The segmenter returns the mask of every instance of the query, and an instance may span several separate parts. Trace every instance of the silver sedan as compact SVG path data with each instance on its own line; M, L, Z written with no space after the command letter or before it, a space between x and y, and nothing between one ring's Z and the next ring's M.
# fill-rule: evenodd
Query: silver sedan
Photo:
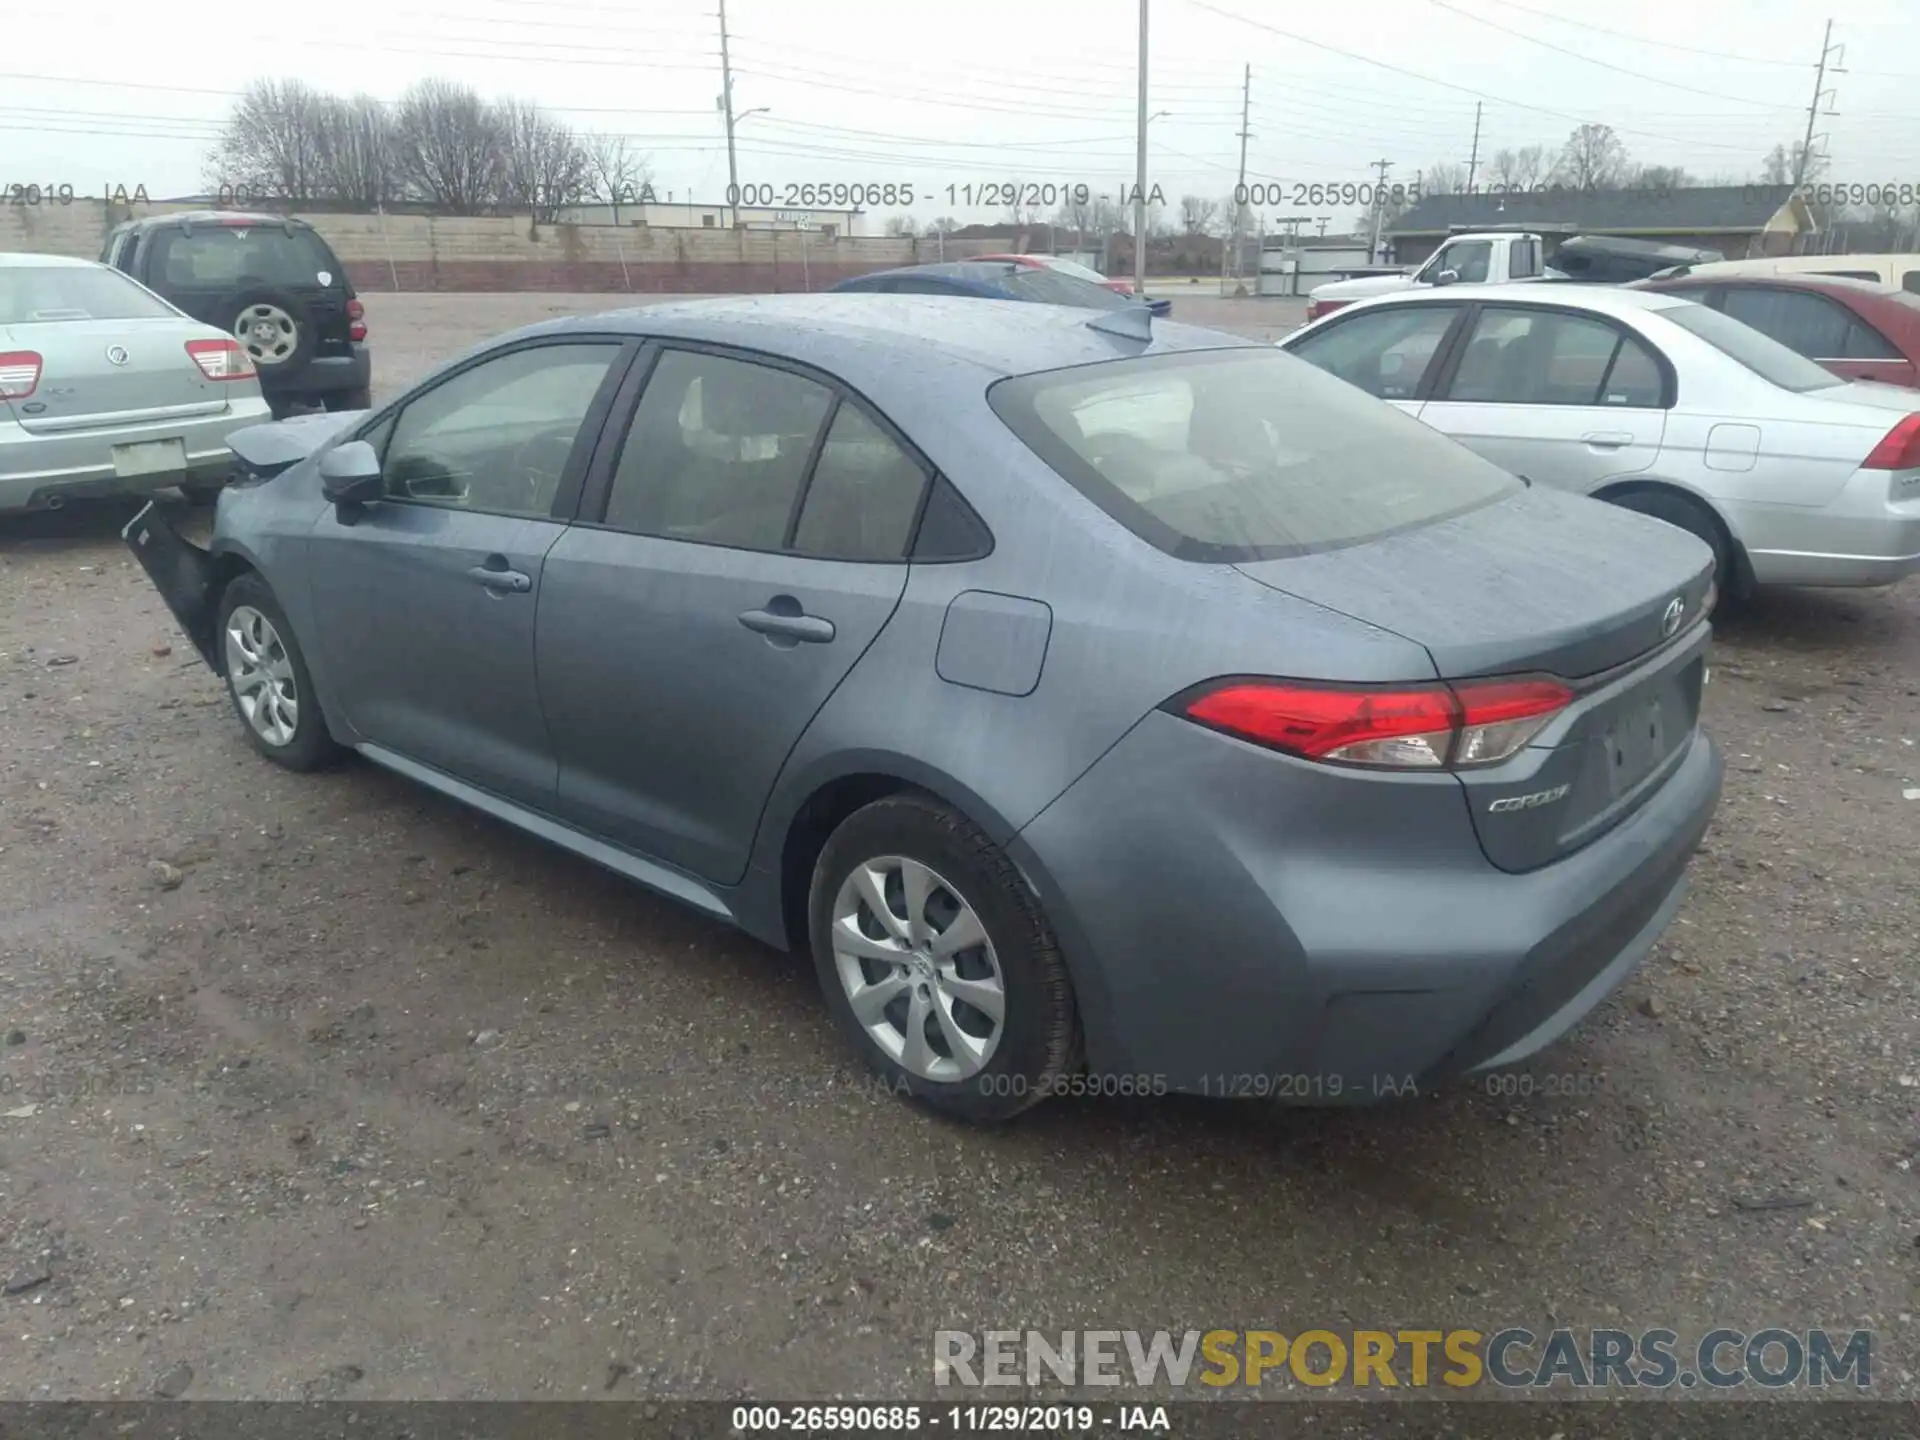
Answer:
M0 513L58 507L72 498L143 493L175 484L193 491L217 490L234 462L225 437L235 429L271 419L252 362L232 337L199 323L124 275L91 261L49 255L0 253Z
M1532 482L1594 496L1682 525L1714 548L1721 591L1739 594L1759 585L1875 586L1889 584L1920 568L1920 398L1895 386L1848 382L1719 311L1677 297L1597 286L1525 283L1384 298L1348 307L1279 341L1282 348L1362 388Z

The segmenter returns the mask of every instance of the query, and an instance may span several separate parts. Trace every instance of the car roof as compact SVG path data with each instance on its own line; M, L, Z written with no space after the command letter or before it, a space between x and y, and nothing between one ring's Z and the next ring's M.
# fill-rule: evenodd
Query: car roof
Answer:
M1339 314L1377 306L1401 304L1507 303L1524 302L1555 305L1615 316L1625 316L1669 309L1695 302L1683 297L1652 290L1628 289L1612 285L1549 281L1525 281L1488 285L1472 284L1389 294L1356 301L1334 313Z
M607 331L729 345L820 367L889 408L888 396L925 387L927 367L913 363L932 355L996 378L1144 355L1222 348L1269 348L1264 343L1213 330L1161 320L1152 321L1152 340L1144 344L1090 328L1090 321L1112 318L1111 313L1043 303L942 295L899 295L871 292L830 292L691 300L545 321L516 333L521 336Z
M103 268L94 260L61 255L26 252L12 252L0 251L0 267L67 268Z
M150 228L167 225L219 226L237 228L250 226L273 227L289 226L305 229L313 228L306 221L294 216L227 210L199 210L144 216L126 223L132 228Z
M977 258L963 261L934 262L863 273L858 279L904 276L925 276L977 280L983 280L991 276L1005 276L1016 268L1011 260L992 260Z
M1784 288L1820 292L1831 291L1861 295L1896 296L1908 293L1902 287L1875 280L1863 280L1848 276L1800 272L1755 273L1744 272L1735 274L1690 274L1636 283L1651 289L1668 289L1686 286L1697 288L1708 285Z

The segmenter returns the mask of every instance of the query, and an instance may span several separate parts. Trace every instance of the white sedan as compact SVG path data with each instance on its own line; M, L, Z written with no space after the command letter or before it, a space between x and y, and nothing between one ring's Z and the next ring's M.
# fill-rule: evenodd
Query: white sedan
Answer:
M1282 348L1362 388L1530 481L1594 496L1679 524L1714 547L1721 592L1741 594L1758 585L1876 586L1894 583L1920 566L1920 394L1908 389L1844 380L1712 307L1653 292L1537 282L1387 297L1346 307L1278 341Z

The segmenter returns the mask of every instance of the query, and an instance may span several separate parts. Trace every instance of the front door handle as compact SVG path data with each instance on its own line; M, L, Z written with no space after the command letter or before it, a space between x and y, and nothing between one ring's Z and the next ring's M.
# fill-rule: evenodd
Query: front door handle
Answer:
M1585 443L1596 448L1605 449L1614 449L1621 448L1631 443L1634 437L1630 432L1589 432L1582 437Z
M491 556L488 563L470 568L468 573L470 577L496 595L511 593L526 593L532 589L532 580L529 575L508 568L503 556Z
M801 613L797 602L782 595L771 602L769 608L749 610L738 617L741 624L777 643L784 640L788 642L829 643L836 637L836 628L830 620Z

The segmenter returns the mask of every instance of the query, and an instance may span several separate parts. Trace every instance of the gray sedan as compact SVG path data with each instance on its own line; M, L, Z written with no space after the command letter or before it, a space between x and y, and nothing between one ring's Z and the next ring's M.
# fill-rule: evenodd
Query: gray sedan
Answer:
M379 412L302 418L234 436L253 477L222 494L211 549L185 544L150 506L127 539L230 694L245 737L269 760L307 770L348 749L781 946L809 953L848 1040L888 1085L970 1120L1001 1119L1050 1094L1194 1092L1357 1104L1524 1058L1564 1033L1630 974L1671 919L1720 789L1721 759L1698 725L1713 555L1676 528L1527 485L1270 345L1146 318L1009 302L858 294L689 302L538 324L468 355Z
M271 418L252 363L235 339L192 319L136 282L95 262L50 255L0 253L0 513L57 507L74 498L142 493L177 484L196 492L216 490L232 465L227 432Z
M1518 475L1657 516L1692 532L1715 550L1719 588L1741 594L1757 585L1873 586L1893 583L1920 568L1920 399L1910 388L1847 381L1721 311L1664 293L1603 287L1528 283L1396 296L1344 309L1279 341L1284 349L1358 385Z

